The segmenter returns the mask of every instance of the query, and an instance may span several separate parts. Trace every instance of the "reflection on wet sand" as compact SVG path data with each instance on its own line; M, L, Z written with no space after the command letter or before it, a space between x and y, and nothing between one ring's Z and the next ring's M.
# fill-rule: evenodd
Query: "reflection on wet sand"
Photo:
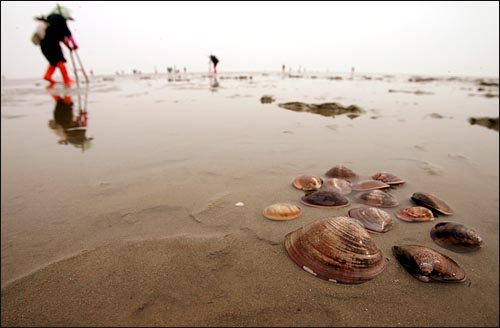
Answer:
M88 113L86 107L88 90L85 90L84 103L83 108L82 106L80 93L78 93L78 101L79 105L78 112L75 116L74 109L74 102L72 96L68 94L66 89L60 92L49 90L49 94L55 100L55 107L53 113L53 119L49 120L48 125L51 130L59 137L58 143L65 145L70 144L77 148L80 148L83 152L91 147L91 143L92 137L87 137L86 134L88 122Z
M212 92L212 93L217 91L219 87L219 84L218 79L216 74L211 74L210 76L209 74L209 79L210 89Z

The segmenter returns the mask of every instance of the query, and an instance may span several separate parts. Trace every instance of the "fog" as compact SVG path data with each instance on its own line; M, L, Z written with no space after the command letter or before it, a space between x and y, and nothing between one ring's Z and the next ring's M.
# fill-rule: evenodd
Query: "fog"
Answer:
M167 67L186 68L188 72L207 71L209 54L213 52L220 60L218 71L279 71L284 63L287 70L347 72L354 66L357 72L396 74L400 73L438 75L498 77L499 66L499 2L223 2L163 2L133 1L115 2L59 1L61 5L69 7L75 20L67 23L79 46L78 53L86 69L98 74L130 73L134 69L147 73L156 71L165 73ZM1 73L3 78L34 78L43 76L48 63L37 46L33 45L30 39L36 25L35 16L48 14L56 5L54 1L10 2L1 1ZM66 59L70 62L69 52L65 51Z

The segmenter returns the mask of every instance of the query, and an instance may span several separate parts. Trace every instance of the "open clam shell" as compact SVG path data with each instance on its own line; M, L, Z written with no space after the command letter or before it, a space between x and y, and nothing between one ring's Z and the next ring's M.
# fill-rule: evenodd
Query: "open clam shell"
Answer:
M302 209L298 206L293 204L287 203L276 203L266 207L263 212L264 217L273 220L277 220L281 221L290 220L297 218L302 214Z
M376 232L387 232L393 228L393 220L390 214L380 209L372 207L356 207L358 208L353 208L348 211L348 215L353 218L357 220L368 230Z
M293 180L293 186L298 189L301 190L307 191L316 190L320 189L323 183L323 181L320 176L305 174L297 177Z
M338 165L328 170L325 174L326 176L332 178L338 178L346 180L350 182L352 182L358 179L359 178L358 174L357 174L349 168L343 165Z
M372 174L372 179L381 181L387 184L391 185L395 185L405 183L405 181L399 177L391 173L385 172L380 172L373 175Z
M344 195L350 194L352 191L352 186L350 182L344 179L336 178L327 178L329 179L325 179L322 188L337 191Z
M433 227L430 232L431 237L437 245L451 250L457 252L468 252L478 250L483 246L483 239L478 235L476 231L461 224L450 222L440 222Z
M416 245L406 245L402 246L393 246L392 248L393 254L398 261L410 274L420 281L427 282L437 281L442 282L461 282L465 280L466 276L465 271L451 258L437 251L427 247Z
M375 180L362 180L352 185L352 190L359 191L364 191L380 189L388 188L391 186L390 185L381 181Z
M424 222L434 220L434 216L431 210L425 207L419 206L411 206L413 207L408 207L398 210L395 214L399 219L410 222Z
M345 196L338 192L333 190L325 189L321 189L305 195L301 199L302 203L309 206L317 207L321 207L334 208L348 206L350 201Z
M385 207L395 207L399 205L399 203L394 196L381 190L373 190L367 191L362 193L357 196L358 201L366 205L372 206Z
M307 272L319 278L332 282L351 284L359 284L372 279L382 273L386 266L386 261L381 251L374 242L367 231L356 220L345 217L330 217L318 220L287 234L285 238L285 248L292 261Z
M415 192L411 197L412 200L421 205L425 206L445 215L452 215L454 212L447 203L440 199L436 196L430 193L424 192Z

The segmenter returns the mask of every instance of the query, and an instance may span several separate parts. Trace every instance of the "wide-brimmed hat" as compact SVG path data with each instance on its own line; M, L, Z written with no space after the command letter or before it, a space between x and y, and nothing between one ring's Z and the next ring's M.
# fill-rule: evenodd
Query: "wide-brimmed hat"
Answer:
M74 20L72 16L71 17L71 13L70 9L64 6L62 6L58 4L52 11L51 14L58 14L62 16L67 20Z

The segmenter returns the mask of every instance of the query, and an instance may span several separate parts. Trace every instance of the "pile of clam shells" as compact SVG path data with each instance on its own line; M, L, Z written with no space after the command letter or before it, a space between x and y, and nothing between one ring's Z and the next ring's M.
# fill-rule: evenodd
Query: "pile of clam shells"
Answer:
M341 208L351 205L350 194L354 191L358 193L351 198L361 205L349 209L345 215L322 218L315 221L287 234L284 241L285 250L292 261L305 271L321 279L335 283L358 284L373 279L382 273L388 264L388 260L370 236L370 233L386 233L394 227L394 221L391 215L381 208L393 208L401 205L390 190L404 184L405 180L392 173L382 172L373 174L370 179L361 179L359 175L345 165L337 165L326 172L323 177L312 174L304 174L296 177L291 183L295 188L304 192L299 202L307 206L323 208ZM464 269L451 258L437 250L420 245L405 244L392 246L392 254L406 271L418 280L425 282L462 282L467 278ZM474 230L457 222L439 222L430 230L430 237L438 246L456 252L467 252L479 250L483 245L483 240ZM418 191L412 194L410 199L416 205L397 209L393 215L399 220L414 223L431 221L441 215L450 216L455 213L444 200L429 192ZM285 221L299 218L302 213L301 207L291 203L282 202L266 206L262 215L271 220Z

